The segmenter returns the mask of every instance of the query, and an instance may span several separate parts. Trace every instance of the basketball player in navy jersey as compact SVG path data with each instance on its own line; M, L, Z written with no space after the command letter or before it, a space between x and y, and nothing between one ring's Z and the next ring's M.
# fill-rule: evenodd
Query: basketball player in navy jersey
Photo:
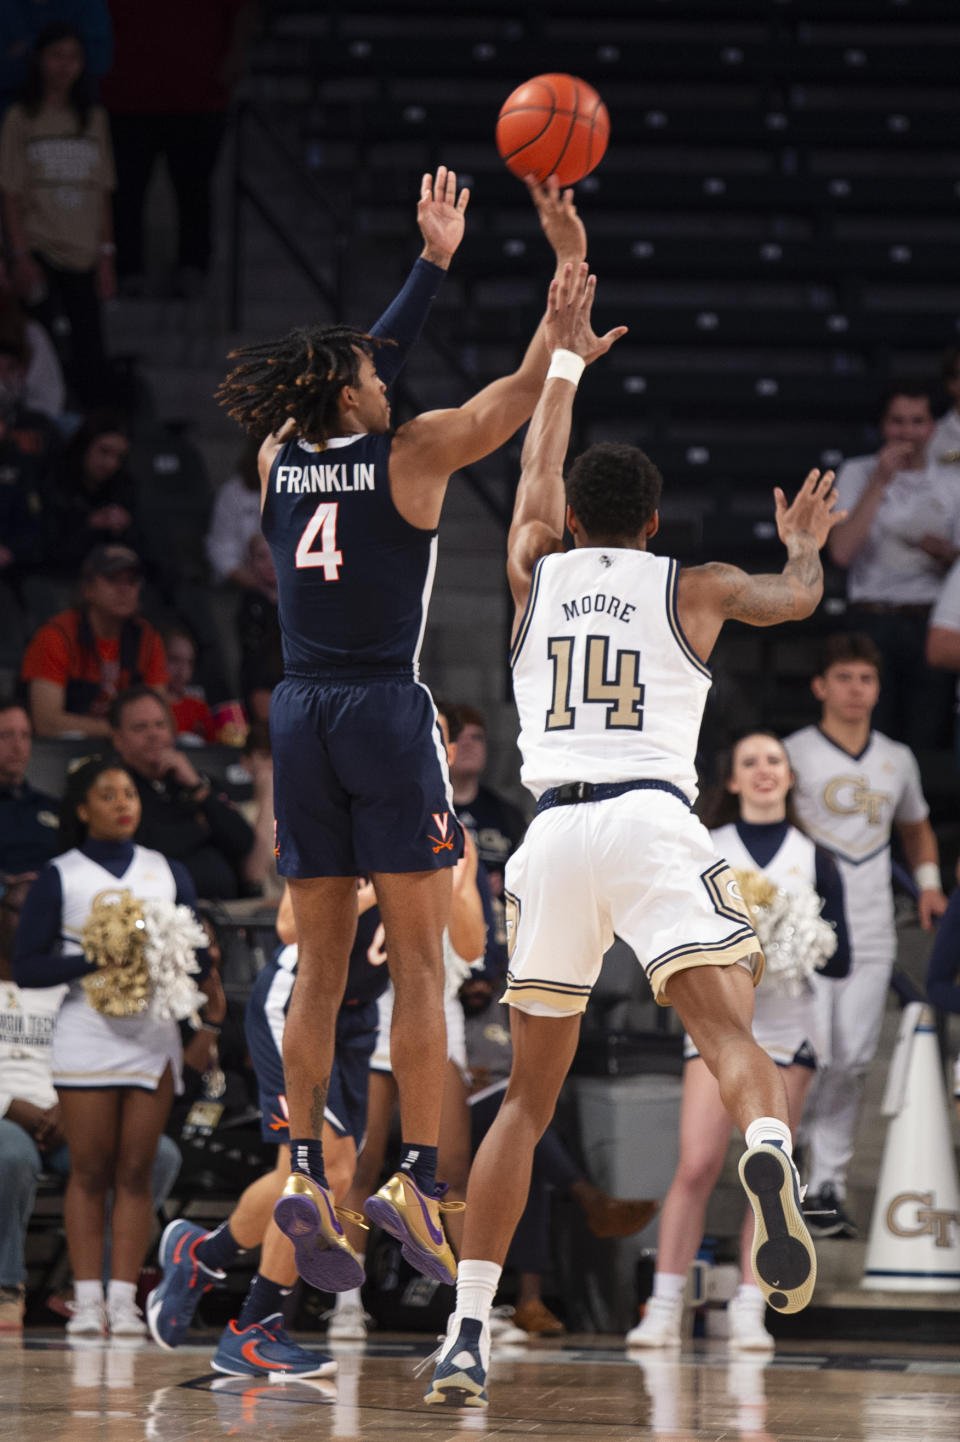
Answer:
M277 570L285 672L271 704L279 870L289 880L300 946L299 969L283 1044L291 1136L291 1178L276 1210L278 1225L294 1242L300 1274L318 1288L338 1292L361 1285L362 1269L339 1224L324 1173L320 1140L339 1004L357 920L355 876L367 873L375 883L395 989L391 1055L400 1098L403 1147L401 1168L366 1205L367 1215L402 1240L407 1258L429 1277L451 1281L456 1269L440 1217L444 1187L436 1182L436 1154L446 1058L441 937L451 901L451 870L463 851L433 700L418 679L418 658L434 571L439 516L450 473L493 452L531 416L545 378L549 355L539 327L517 371L492 383L459 408L422 414L392 433L386 387L396 360L382 341L395 333L381 321L370 335L343 325L297 330L282 341L245 350L219 393L235 419L261 438L262 524ZM457 197L456 177L441 167L434 182L424 176L419 215L427 244L423 260L445 266L463 235L466 192ZM583 259L587 242L569 193L554 188L532 192L543 228L560 264Z
M832 473L810 472L792 506L776 491L776 525L789 554L782 575L751 576L732 566L708 565L686 570L646 549L657 528L660 474L643 453L628 446L596 445L575 461L564 489L563 467L577 382L598 349L590 319L596 279L571 266L551 286L545 333L554 355L527 435L508 546L508 576L517 611L511 660L521 728L522 779L538 799L538 812L505 874L510 956L505 1001L510 1004L514 1055L508 1093L471 1167L456 1302L426 1402L485 1407L490 1314L505 1254L527 1198L533 1149L549 1123L578 1042L580 1017L615 932L634 948L660 1004L673 1005L719 1085L724 1105L747 1138L739 1172L756 1218L753 1269L770 1304L785 1312L800 1310L812 1294L817 1264L800 1206L784 1086L775 1065L752 1038L753 987L762 975L763 957L732 872L690 810L696 791L695 752L710 676L705 664L726 618L764 626L810 615L822 595L821 547L838 515ZM574 537L574 549L564 551L565 525Z

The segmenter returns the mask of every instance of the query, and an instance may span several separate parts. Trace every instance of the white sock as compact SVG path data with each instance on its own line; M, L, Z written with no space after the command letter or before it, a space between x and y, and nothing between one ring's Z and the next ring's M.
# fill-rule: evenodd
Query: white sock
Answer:
M136 1284L111 1278L108 1285L107 1298L108 1305L116 1304L121 1305L125 1304L132 1308L135 1306L137 1288Z
M343 1292L336 1293L334 1303L334 1313L335 1315L348 1306L355 1306L362 1309L361 1288L357 1287Z
M674 1301L681 1299L684 1290L686 1279L685 1274L676 1274L664 1272L656 1272L654 1278L653 1298Z
M760 1288L754 1284L748 1283L741 1283L738 1288L736 1295L736 1300L751 1301L764 1297Z
M760 1117L749 1124L745 1133L746 1146L749 1149L764 1141L775 1141L780 1143L787 1156L792 1158L792 1139L789 1125L773 1117Z
M96 1303L102 1303L104 1299L103 1287L100 1280L74 1281L74 1301L77 1308Z
M503 1269L495 1263L478 1260L460 1261L458 1266L456 1296L456 1316L459 1320L465 1317L478 1319L485 1325L488 1321L492 1305Z

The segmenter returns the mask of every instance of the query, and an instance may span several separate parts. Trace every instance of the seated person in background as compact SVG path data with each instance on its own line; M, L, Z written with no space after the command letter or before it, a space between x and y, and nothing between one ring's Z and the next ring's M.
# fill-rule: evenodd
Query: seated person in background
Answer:
M203 688L191 685L196 659L196 647L193 637L185 627L175 626L166 629L163 636L167 658L168 674L167 695L179 739L194 744L211 743L215 741L217 728L213 715L204 697Z
M884 663L884 684L873 720L878 731L917 750L946 744L951 704L949 679L928 668L923 650L929 615L940 594L946 572L960 552L960 477L956 468L939 464L930 443L934 429L930 390L921 383L903 382L888 389L880 424L883 445L876 454L848 459L839 469L836 480L840 506L848 513L831 534L828 551L835 564L847 570L848 611L844 628L867 635L879 649Z
M176 747L173 722L166 701L144 684L118 695L109 710L113 745L137 785L142 813L136 836L137 843L162 852L168 859L184 863L201 898L231 901L243 893L246 885L260 882L265 866L253 830L230 803L214 794L210 780L200 775L186 755Z
M137 554L122 545L97 546L84 561L80 577L81 604L55 616L38 629L29 644L22 663L21 678L28 684L30 712L37 735L54 736L70 732L93 737L108 737L111 731L107 716L112 700L122 691L139 684L162 689L167 683L167 666L162 641L152 626L138 615L142 570Z
M455 704L460 724L456 754L450 769L457 814L475 841L480 859L486 869L494 896L502 896L504 868L507 860L523 839L526 826L522 811L480 780L487 763L486 724L482 713L471 705Z
M100 410L89 414L49 473L45 501L48 553L45 575L56 577L61 584L72 585L86 556L97 546L117 543L133 550L142 558L147 554L146 539L135 519L136 495L135 480L125 465L131 444L126 418L117 410Z
M283 663L278 612L276 575L269 545L259 530L250 537L247 549L247 566L258 582L258 587L245 589L240 604L237 625L241 654L241 692L251 720L269 721L270 694L283 677Z
M59 801L33 787L25 778L31 752L31 728L26 710L19 700L0 696L0 954L10 955L17 917L30 884L41 866L59 851L58 823Z
M46 330L38 321L29 318L12 290L9 274L0 258L0 342L12 344L18 354L25 354L26 360L21 400L27 410L39 413L55 424L63 414L66 394L62 369L55 349Z
M251 537L260 531L261 489L258 471L258 442L248 440L239 458L236 470L217 491L205 544L208 558L215 582L220 585L230 582L243 589L262 590L262 580L249 565L248 548Z

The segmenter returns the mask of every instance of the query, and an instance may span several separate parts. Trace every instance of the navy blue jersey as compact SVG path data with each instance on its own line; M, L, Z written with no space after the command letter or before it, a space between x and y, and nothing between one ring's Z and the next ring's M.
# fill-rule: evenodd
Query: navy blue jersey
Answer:
M286 675L297 677L415 676L435 569L436 531L416 528L401 517L391 498L389 477L391 434L333 437L322 451L298 439L283 445L271 467L261 525L273 555L278 582L280 619Z

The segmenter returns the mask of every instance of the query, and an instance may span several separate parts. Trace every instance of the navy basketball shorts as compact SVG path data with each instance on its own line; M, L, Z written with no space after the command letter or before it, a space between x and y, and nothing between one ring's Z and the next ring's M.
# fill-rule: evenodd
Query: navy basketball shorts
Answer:
M276 688L271 699L270 724L274 765L274 800L279 874L294 878L419 872L452 867L463 853L463 834L455 815L445 751L429 689L409 678L345 682L313 681L288 677Z
M265 1142L288 1144L290 1140L289 1119L282 1054L285 1007L278 1007L279 992L289 995L288 974L271 964L260 973L248 1000L245 1015L245 1033L257 1081L261 1116L261 1134ZM358 1150L363 1146L367 1119L369 1061L375 1045L378 1028L377 1004L373 1001L354 1008L345 1003L338 1016L334 1058L324 1116L338 1136L352 1136Z

